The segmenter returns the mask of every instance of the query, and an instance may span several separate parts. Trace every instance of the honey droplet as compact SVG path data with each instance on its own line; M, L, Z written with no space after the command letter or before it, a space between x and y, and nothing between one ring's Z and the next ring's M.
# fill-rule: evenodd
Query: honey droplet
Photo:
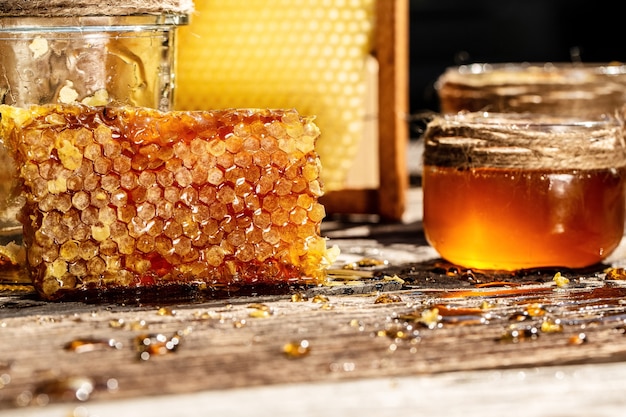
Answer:
M377 331L376 335L380 337L387 337L394 340L408 340L419 339L420 334L418 330L414 328L411 324L405 323L395 323L388 325L385 329Z
M312 303L317 303L321 304L324 303L328 303L329 301L328 297L324 296L325 295L317 294L319 295L315 295L311 300Z
M291 301L294 302L303 302L308 300L308 297L304 294L299 292L294 294L291 297Z
M588 341L587 337L585 333L579 333L579 334L571 336L568 340L568 344L571 345L581 345L588 342Z
M369 268L388 265L388 261L371 258L363 258L361 260L344 265L342 269L352 270L356 270L362 268Z
M174 316L176 315L176 311L166 307L162 307L157 310L157 315L162 316Z
M505 342L516 343L524 341L536 339L539 335L538 328L534 327L521 328L523 329L515 328L511 328L506 331L500 338L500 342Z
M418 322L431 329L433 329L438 326L439 322L441 321L442 317L439 313L439 308L433 308L431 309L426 309L422 312Z
M263 310L255 309L249 313L249 317L254 318L267 318L271 316L272 314L272 312L267 310Z
M122 343L117 341L113 339L96 339L86 338L84 339L76 339L69 342L64 346L65 349L71 351L78 353L82 353L94 351L94 350L110 348L117 349L122 349Z
M562 325L560 320L558 319L547 319L542 322L541 327L541 331L545 333L559 333L563 331L563 325Z
M545 308L540 304L536 303L531 303L533 304L530 304L526 307L526 311L530 317L541 317L545 316L546 312Z
M310 354L311 347L308 340L301 340L297 342L292 342L288 343L283 346L283 352L288 358L293 359L301 358L306 356Z
M95 383L91 378L85 377L65 377L48 381L44 381L35 388L34 397L39 403L47 403L50 399L70 401L77 400L82 402L88 400L96 387Z
M247 323L245 319L241 319L239 320L234 320L233 323L233 327L236 328L241 328L245 327Z
M626 280L626 268L609 268L605 271L606 273L606 279L609 280Z
M571 281L567 278L562 276L563 275L559 272L558 272L554 275L553 280L559 289L560 288L567 287Z
M154 356L160 356L174 352L178 349L183 334L180 331L169 337L161 333L139 335L135 339L136 348L139 353L139 358L145 362Z
M271 309L272 308L267 305L262 303L253 303L246 306L249 308L265 311L270 311Z
M402 298L400 296L392 294L382 294L375 299L374 304L382 304L397 303L402 302Z

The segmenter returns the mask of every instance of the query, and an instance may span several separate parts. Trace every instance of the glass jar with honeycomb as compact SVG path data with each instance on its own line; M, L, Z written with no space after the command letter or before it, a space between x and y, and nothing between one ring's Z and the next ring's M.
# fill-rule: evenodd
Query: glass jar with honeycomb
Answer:
M626 102L626 65L619 63L551 63L493 63L471 64L448 68L437 80L436 85L441 113L452 114L462 111L483 111L498 112L539 113L577 117L592 117L604 114L613 116Z
M89 105L133 105L167 110L171 108L173 99L173 75L175 71L175 31L178 26L186 24L193 7L191 0L165 0L150 2L131 0L118 4L89 0L34 2L26 0L0 0L0 103L21 107L51 103L81 103ZM21 203L13 191L14 166L4 147L0 146L0 232L11 236L20 234L21 228L15 217Z
M624 232L626 156L621 123L612 118L586 119L539 115L471 112L436 116L428 124L424 135L423 200L423 226L428 241L446 260L464 267L491 270L513 270L550 267L583 268L600 263L617 248Z
M303 114L316 115L316 123L323 132L317 144L317 149L324 168L322 176L326 191L342 189L364 136L374 131L376 126L371 124L376 115L368 107L368 81L373 67L370 53L373 41L375 0L284 1L270 2L263 0L195 0L196 12L190 25L181 29L178 67L175 106L176 110L202 110L222 108L294 108Z

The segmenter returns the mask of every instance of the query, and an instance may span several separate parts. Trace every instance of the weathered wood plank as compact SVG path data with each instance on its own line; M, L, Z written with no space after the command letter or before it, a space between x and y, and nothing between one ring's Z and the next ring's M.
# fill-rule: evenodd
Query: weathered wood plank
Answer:
M324 233L342 249L343 264L370 257L389 262L358 277L335 279L335 285L302 290L303 301L293 302L291 293L235 297L164 305L127 305L41 302L28 290L0 292L0 410L24 409L76 401L76 393L94 403L229 389L357 381L491 370L522 369L583 364L618 363L626 359L626 281L607 280L602 265L585 271L529 271L513 275L465 273L439 261L426 244L418 220L403 224L350 224L328 221ZM139 337L162 335L167 340L178 332L182 335L175 351L141 360ZM288 357L283 351L285 345L306 340L311 351L299 357ZM89 340L106 342L91 344L93 351L67 350L67 343ZM557 272L570 279L568 286L558 287L552 277ZM82 381L94 384L93 392L82 392L75 384Z

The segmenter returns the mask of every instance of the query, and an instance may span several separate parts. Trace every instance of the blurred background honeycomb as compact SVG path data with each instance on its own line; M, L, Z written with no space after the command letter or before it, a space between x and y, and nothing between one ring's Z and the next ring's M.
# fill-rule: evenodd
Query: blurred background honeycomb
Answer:
M304 115L313 115L322 133L316 146L323 166L322 178L326 191L338 190L344 187L356 159L365 170L356 176L377 176L378 167L366 160L374 157L375 150L359 154L361 143L369 135L376 135L375 121L376 115L375 103L376 63L370 54L375 21L375 0L196 0L196 10L189 25L180 29L178 43L178 66L176 82L175 107L181 110L211 109L251 107L256 108L294 108Z

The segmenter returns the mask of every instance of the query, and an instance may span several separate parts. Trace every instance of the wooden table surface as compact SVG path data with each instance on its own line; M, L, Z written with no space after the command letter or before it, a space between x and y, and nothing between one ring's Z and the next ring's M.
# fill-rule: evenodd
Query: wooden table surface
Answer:
M626 370L626 282L620 275L606 277L606 267L622 267L626 252L621 246L606 264L584 271L528 271L516 274L484 274L459 270L441 261L424 240L419 214L420 196L419 189L411 191L412 210L402 224L328 219L322 232L343 251L335 269L354 263L366 264L373 259L385 264L335 272L332 285L287 291L281 294L244 296L161 305L60 303L40 302L28 286L17 285L6 275L0 298L0 414L4 416L48 415L53 416L210 415L209 410L236 415L294 415L337 415L382 416L419 409L425 414L466 415L469 409L488 415L617 415L625 404ZM567 285L557 286L556 273L570 280Z

